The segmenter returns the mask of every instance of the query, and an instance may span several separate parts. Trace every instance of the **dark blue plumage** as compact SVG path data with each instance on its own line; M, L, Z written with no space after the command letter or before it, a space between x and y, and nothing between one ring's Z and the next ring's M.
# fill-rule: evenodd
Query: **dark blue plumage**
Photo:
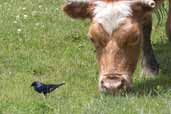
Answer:
M32 83L31 86L35 88L33 89L39 93L43 93L45 96L49 93L53 91L57 88L65 84L66 83L54 84L46 84L36 81Z

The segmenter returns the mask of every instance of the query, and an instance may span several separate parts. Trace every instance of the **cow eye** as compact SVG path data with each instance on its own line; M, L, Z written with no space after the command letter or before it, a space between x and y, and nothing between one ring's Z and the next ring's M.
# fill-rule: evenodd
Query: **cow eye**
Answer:
M90 38L91 42L94 43L95 43L95 41L91 36Z

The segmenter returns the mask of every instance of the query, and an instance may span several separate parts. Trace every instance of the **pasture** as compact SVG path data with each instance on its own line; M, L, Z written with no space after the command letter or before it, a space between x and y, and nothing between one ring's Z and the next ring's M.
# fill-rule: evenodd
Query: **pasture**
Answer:
M82 21L76 21L66 16L61 10L61 5L65 2L62 0L0 0L0 114L171 114L171 50L170 52L171 45L167 41L164 24L166 19L163 19L159 26L155 23L158 21L154 18L152 41L155 52L161 68L159 75L154 78L150 78L141 74L140 65L137 66L137 70L134 74L134 86L132 92L122 92L115 96L104 94L99 94L98 89L98 66L96 60L95 49L87 37L89 22L88 20ZM49 94L46 100L43 95L37 93L30 87L31 83L36 80L37 80L47 83L58 83L65 81L66 85Z

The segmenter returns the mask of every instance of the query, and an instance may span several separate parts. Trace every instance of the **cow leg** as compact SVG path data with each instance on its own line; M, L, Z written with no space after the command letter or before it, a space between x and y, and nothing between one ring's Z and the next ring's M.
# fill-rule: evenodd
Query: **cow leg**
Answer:
M169 0L169 9L167 21L166 26L166 32L169 42L171 42L171 0Z
M152 16L148 16L147 20L146 21L143 25L143 33L144 37L143 42L142 60L141 64L143 72L144 73L148 75L157 75L159 72L159 65L155 57L151 43L151 39L152 23Z

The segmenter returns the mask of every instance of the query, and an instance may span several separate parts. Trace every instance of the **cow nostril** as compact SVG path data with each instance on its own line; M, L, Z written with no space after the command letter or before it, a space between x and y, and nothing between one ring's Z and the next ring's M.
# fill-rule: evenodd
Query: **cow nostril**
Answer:
M104 83L103 79L101 82L101 85L105 84Z

